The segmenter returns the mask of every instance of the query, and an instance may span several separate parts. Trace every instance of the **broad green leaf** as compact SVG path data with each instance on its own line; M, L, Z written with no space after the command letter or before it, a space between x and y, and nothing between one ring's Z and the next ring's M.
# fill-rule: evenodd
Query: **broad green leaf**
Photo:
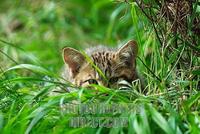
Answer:
M173 129L168 123L164 117L153 107L149 106L149 110L151 114L152 119L153 119L158 126L164 130L162 131L164 131L168 134L174 134L175 133Z
M192 74L196 75L200 75L200 70L196 69L198 70L194 70L193 69Z
M40 66L29 64L20 64L9 68L2 73L1 72L0 76L9 71L19 69L27 69L36 73L37 73L41 74L55 77L60 77L55 74L56 73L51 72L44 68Z

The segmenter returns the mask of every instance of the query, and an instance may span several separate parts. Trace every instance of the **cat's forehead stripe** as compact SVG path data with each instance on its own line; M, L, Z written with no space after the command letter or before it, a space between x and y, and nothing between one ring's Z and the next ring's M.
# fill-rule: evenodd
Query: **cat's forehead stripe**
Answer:
M112 64L111 63L113 59L114 56L115 58L115 54L113 52L107 51L101 51L99 52L94 52L91 56L95 65L96 65L101 69L103 73L107 75L111 73Z

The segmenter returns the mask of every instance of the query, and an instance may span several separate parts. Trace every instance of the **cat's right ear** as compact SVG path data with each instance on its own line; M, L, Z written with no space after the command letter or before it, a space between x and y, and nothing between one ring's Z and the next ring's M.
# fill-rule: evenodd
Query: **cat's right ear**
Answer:
M80 67L84 64L85 60L85 57L78 51L74 49L69 47L65 47L64 49L63 47L63 57L64 61L68 66L70 69L72 73L72 74L74 78L79 71Z

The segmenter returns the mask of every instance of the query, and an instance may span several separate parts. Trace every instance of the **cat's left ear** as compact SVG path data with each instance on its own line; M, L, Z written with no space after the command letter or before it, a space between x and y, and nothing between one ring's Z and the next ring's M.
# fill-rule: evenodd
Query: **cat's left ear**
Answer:
M138 51L138 47L136 41L132 40L131 40L127 42L123 47L118 50L117 54L119 58L121 61L131 65L134 65L135 67L135 62Z
M72 73L73 77L75 77L80 70L81 66L85 63L85 58L83 54L78 51L74 49L69 47L65 47L63 50L63 57L64 61L69 67Z

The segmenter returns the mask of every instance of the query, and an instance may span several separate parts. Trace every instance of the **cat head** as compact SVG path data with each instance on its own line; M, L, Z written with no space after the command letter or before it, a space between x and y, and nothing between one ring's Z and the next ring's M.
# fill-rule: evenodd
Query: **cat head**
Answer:
M136 79L137 78L136 71L136 58L138 49L137 48L137 44L135 41L131 40L131 41L127 42L124 46L115 51L106 50L98 51L95 52L90 55L88 55L92 60L93 62L99 69L104 75L107 78L102 77L102 74L93 66L92 65L82 53L77 50L73 49L74 48L67 47L63 49L63 57L64 61L68 67L66 68L69 73L70 77L70 81L77 86L82 86L84 87L89 85L90 84L97 84L102 85L108 87L112 87L116 88L119 87L119 82L123 80L130 82Z

